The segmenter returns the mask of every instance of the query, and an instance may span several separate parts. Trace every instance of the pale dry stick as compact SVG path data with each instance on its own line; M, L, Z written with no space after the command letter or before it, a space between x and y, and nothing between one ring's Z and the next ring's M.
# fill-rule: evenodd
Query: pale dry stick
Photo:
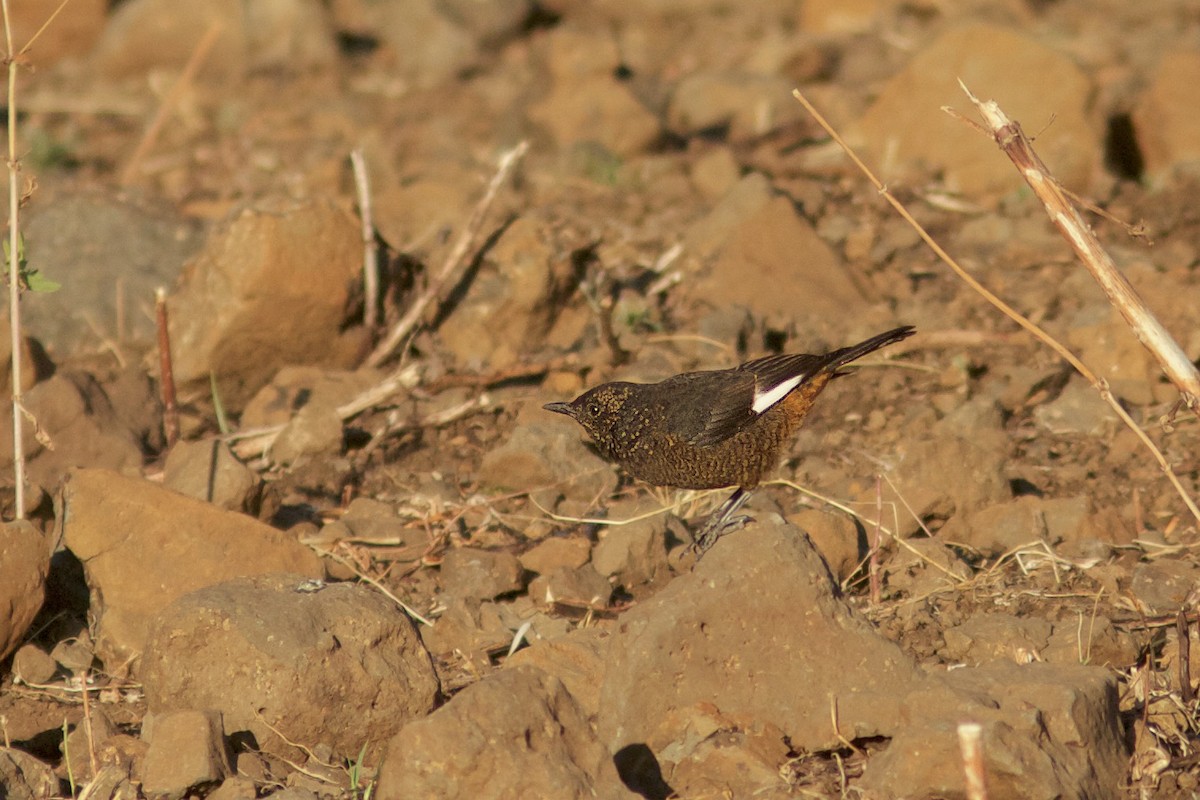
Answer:
M1017 168L1045 208L1051 220L1124 318L1139 341L1156 358L1164 372L1180 392L1187 407L1196 411L1200 402L1200 372L1122 274L1060 185L1037 154L1019 123L1008 118L995 101L980 101L960 79L959 84L985 121L988 133Z
M357 190L362 239L364 248L363 266L364 280L364 325L368 331L373 331L378 323L379 272L378 259L378 252L373 221L372 205L370 189L363 151L361 147L349 153Z
M528 142L523 141L500 157L497 169L462 233L437 274L433 278L422 294L415 299L401 319L397 321L365 361L367 366L375 367L390 357L401 343L415 330L428 307L437 299L451 278L459 269L476 240L485 218L500 188L528 149Z
M1179 496L1195 519L1200 522L1200 510L1161 451L1129 415L1113 395L1106 381L1098 377L1069 350L1046 331L1016 310L985 287L961 266L908 211L906 207L892 194L808 100L797 89L792 93L818 123L842 148L846 154L885 199L933 251L959 278L991 304L1053 350L1068 363L1095 388L1103 399L1153 456Z
M963 763L966 795L969 800L987 800L988 795L985 782L982 740L982 726L978 723L962 723L957 726L957 731Z
M13 448L15 495L15 519L24 518L25 468L23 452L23 429L22 416L18 409L22 409L22 357L20 315L20 273L19 262L20 246L19 209L20 203L19 180L20 164L17 155L16 131L17 127L16 83L17 54L14 50L8 0L3 0L2 6L7 50L7 108L9 196L9 238L8 271L11 371L13 414Z
M222 23L216 19L198 42L176 81L168 91L121 174L120 185L128 186L134 182L137 176L137 171L144 157L154 145L168 116L177 105L185 89L193 80L207 58L210 51L215 44L222 28Z
M84 722L88 748L89 762L92 777L96 776L98 772L98 762L93 732L91 708L89 700L89 694L86 688L88 681L89 669L84 669L79 675L80 680L85 689L82 694Z

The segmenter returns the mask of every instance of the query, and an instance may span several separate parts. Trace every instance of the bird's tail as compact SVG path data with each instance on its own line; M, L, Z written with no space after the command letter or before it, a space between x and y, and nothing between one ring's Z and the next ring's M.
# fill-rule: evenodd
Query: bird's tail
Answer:
M916 331L914 326L906 325L876 335L856 344L830 352L825 357L825 362L820 368L832 372L836 375L844 374L837 372L839 368L883 347L903 340L913 335Z

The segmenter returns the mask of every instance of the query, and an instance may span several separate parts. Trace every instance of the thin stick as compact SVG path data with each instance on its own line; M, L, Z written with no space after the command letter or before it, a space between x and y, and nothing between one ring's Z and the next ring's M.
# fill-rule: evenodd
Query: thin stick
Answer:
M164 98L121 174L120 185L128 186L136 180L137 172L142 160L156 142L159 134L168 116L177 105L185 89L194 79L217 40L222 28L222 23L215 19L194 49L179 77Z
M881 584L879 572L879 553L881 546L883 520L882 477L877 475L876 488L876 506L877 512L869 560L869 579L870 601L872 605L878 605L881 601Z
M20 163L17 156L16 132L17 128L16 79L17 58L12 41L12 32L8 0L2 0L2 5L7 52L7 110L9 193L9 239L8 272L11 359L13 447L15 494L15 519L24 518L25 470L23 447L22 395L20 291L21 287L19 209L20 204L19 181Z
M472 247L481 228L487 212L504 182L528 149L528 142L524 141L502 155L495 173L462 233L437 274L423 293L417 297L404 315L392 328L365 361L368 366L376 367L387 359L418 325L422 316L430 304L439 297L444 287L457 271Z
M1044 205L1051 220L1124 318L1140 342L1158 361L1164 372L1180 391L1188 408L1196 410L1200 401L1200 373L1175 340L1155 316L1116 265L1035 151L1019 123L1008 118L995 101L979 101L960 79L959 84L985 121L987 131L1018 169L1035 194Z
M1161 451L1129 415L1109 390L1107 382L1097 376L1070 351L1035 323L1017 311L985 287L953 259L874 174L817 110L797 89L792 94L835 141L884 198L948 267L971 288L1000 311L1052 349L1092 384L1125 425L1130 428L1155 459L1191 514L1200 522L1200 511Z
M169 449L179 440L180 424L176 395L176 389L174 381L169 332L168 313L165 288L159 287L155 293L156 322L161 384L160 394L163 405L163 422L166 445Z
M378 323L379 274L378 251L374 229L370 189L363 151L361 147L349 153L357 190L364 252L363 268L364 272L364 325L369 331L373 331Z
M1191 683L1190 668L1190 628L1185 609L1181 609L1177 617L1176 626L1178 638L1178 674L1182 699L1186 704L1190 704L1195 696Z
M97 777L99 770L96 749L94 738L89 694L86 690L88 680L89 670L85 668L79 675L81 683L85 688L82 694L84 722L88 748L89 762L92 778Z
M987 792L984 774L984 762L982 748L982 726L977 723L960 723L957 729L963 763L966 795L969 800L987 800Z

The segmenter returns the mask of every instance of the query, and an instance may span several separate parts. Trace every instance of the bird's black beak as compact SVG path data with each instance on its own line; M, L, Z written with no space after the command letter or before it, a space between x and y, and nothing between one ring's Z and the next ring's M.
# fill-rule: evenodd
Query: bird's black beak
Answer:
M569 416L573 416L573 409L570 403L564 402L553 402L544 405L543 408L546 410L562 414Z

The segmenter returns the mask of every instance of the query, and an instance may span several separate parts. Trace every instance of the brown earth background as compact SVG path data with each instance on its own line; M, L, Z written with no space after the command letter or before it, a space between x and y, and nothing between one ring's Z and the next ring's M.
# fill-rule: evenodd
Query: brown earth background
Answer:
M29 266L62 289L22 296L27 519L0 527L0 796L11 798L600 798L967 797L967 767L980 765L988 798L1185 798L1198 794L1197 522L1152 456L1083 378L953 276L791 95L800 88L918 219L978 280L1057 337L1102 378L1194 495L1200 478L1200 428L992 140L941 107L974 117L958 80L1021 122L1051 171L1086 204L1098 237L1189 356L1200 355L1200 2L769 0L324 0L71 0L19 59L15 94L24 252ZM904 323L919 333L866 359L827 390L773 478L746 506L753 521L696 562L689 533L724 495L647 488L600 458L574 423L540 408L609 379L657 380L685 370L723 368L772 352L824 352ZM155 327L155 288L165 287L181 437L169 440ZM58 0L9 4L18 49L54 14ZM979 761L961 755L961 724L981 726ZM0 472L5 520L16 515L12 465ZM378 252L378 296L363 278L365 250Z

